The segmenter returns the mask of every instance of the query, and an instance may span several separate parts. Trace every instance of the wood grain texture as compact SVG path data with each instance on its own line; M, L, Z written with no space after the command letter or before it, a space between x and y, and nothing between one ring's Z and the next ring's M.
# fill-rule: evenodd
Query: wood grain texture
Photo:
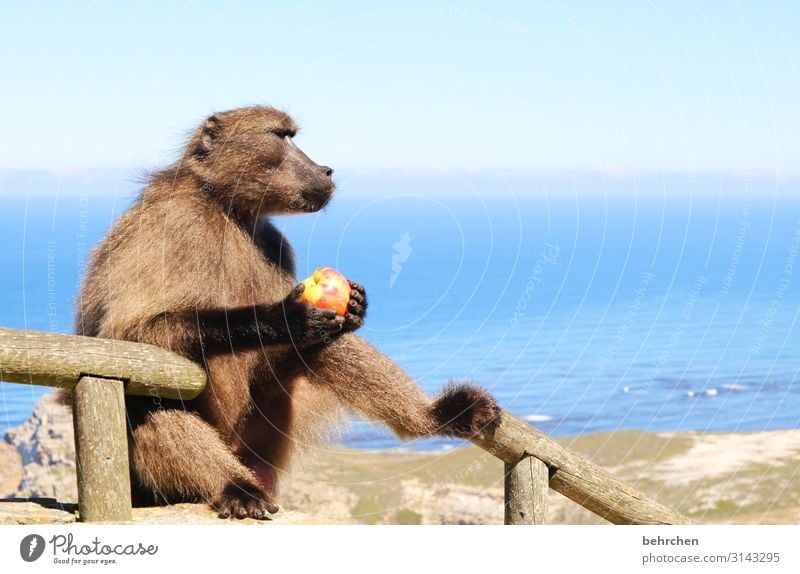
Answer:
M508 412L502 411L500 425L475 438L472 442L508 464L515 464L527 456L536 457L547 465L550 471L550 487L596 514L615 524L690 524L689 520L679 513L655 501L609 473L603 469L561 446L543 432Z
M123 522L131 520L131 492L123 385L122 381L92 377L82 377L73 390L73 404L80 521L85 522Z
M206 385L206 373L201 366L187 359L155 346L130 342L62 334L0 328L0 380L11 382L73 389L82 376L95 376L124 380L126 394L188 400L197 396Z
M515 464L505 463L505 511L504 524L509 525L540 525L546 523L549 491L549 471L547 465L538 459L528 456Z

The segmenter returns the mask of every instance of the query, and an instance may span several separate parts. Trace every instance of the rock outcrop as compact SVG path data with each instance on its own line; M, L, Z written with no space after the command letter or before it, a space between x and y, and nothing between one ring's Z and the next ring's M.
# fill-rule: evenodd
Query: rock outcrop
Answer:
M77 502L77 490L75 468L74 436L71 413L55 399L55 393L48 393L38 402L31 417L20 426L10 429L5 433L6 449L9 445L17 451L21 462L22 474L14 491L2 495L7 496L11 494L20 497L56 498L62 502Z
M14 446L6 442L0 442L0 498L8 497L15 495L22 480L23 474L22 457Z

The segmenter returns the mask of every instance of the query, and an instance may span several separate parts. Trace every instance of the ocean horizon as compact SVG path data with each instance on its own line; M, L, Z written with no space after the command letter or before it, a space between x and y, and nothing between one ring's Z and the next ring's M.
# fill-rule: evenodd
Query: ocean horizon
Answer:
M800 390L798 378L800 278L795 275L800 238L800 193L778 194L775 182L729 182L720 190L704 179L696 193L653 187L631 194L628 180L609 183L604 192L595 179L562 182L558 193L546 193L553 184L532 179L536 194L493 178L381 177L370 174L346 178L330 206L319 214L274 218L296 249L299 279L321 266L332 266L366 286L371 306L361 335L387 353L433 394L449 380L471 379L489 389L504 407L555 436L633 429L648 431L758 431L800 427ZM0 238L3 242L0 326L72 333L74 301L90 250L136 195L135 185L125 183L114 193L97 194L97 184L68 188L56 196L6 183L0 191ZM401 442L380 426L356 421L337 441L356 448L442 449L461 444L446 438ZM0 429L25 421L44 388L2 383L0 387Z

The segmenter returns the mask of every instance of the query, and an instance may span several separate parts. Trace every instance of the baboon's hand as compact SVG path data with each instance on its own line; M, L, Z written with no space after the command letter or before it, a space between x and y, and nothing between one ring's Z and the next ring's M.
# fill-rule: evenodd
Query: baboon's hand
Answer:
M300 282L283 302L282 307L285 323L288 328L291 341L296 344L303 344L321 342L328 340L342 330L346 320L342 317L338 316L334 310L316 307L301 300L300 296L304 290L304 285Z
M353 331L364 325L364 321L367 309L367 299L364 287L353 281L348 281L351 289L347 312L344 319L343 331Z

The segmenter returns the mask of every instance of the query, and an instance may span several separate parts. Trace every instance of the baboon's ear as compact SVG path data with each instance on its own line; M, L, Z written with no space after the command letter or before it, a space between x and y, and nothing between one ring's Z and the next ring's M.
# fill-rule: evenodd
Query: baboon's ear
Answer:
M194 154L201 160L206 158L210 154L214 147L216 142L221 134L222 128L222 124L220 120L216 115L211 115L205 122L203 126L199 144Z

